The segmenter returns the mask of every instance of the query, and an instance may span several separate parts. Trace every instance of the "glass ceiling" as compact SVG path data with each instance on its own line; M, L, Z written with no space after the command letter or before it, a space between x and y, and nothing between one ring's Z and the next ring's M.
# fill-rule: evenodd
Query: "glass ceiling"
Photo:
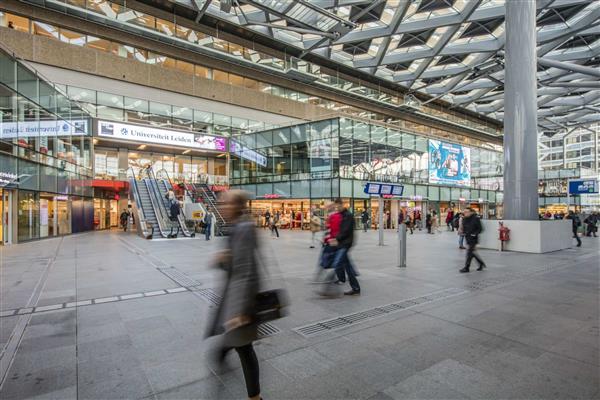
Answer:
M419 92L447 102L458 108L464 108L499 120L503 118L505 15L505 0L168 0L197 10L200 19L205 14L295 48L304 56L310 53L394 83L408 92ZM537 0L538 14L538 58L575 64L598 71L600 67L600 1L582 0ZM542 130L559 130L600 119L600 88L597 77L554 66L540 65L538 70L539 88L538 93L539 123Z

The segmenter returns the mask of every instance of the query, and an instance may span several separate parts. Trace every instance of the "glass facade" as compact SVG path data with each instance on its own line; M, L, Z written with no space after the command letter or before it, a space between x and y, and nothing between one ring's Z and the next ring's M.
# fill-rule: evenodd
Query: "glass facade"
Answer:
M471 183L467 187L435 185L429 184L429 161L428 138L385 127L347 118L336 118L239 136L232 138L230 178L231 184L248 191L257 198L329 199L335 197L367 199L363 191L364 181L399 183L405 185L405 197L450 202L459 200L497 203L502 177L502 153L482 148L471 148Z
M88 202L94 194L89 181L92 176L92 143L91 118L56 87L44 81L33 71L19 63L7 53L0 51L0 173L3 179L3 196L10 193L11 201L2 201L8 217L3 219L2 224L7 226L8 220L15 221L10 228L14 235L3 242L24 241L84 230L88 227L87 214L76 221L71 221L71 204L75 198L82 202ZM8 227L3 225L3 231L8 231Z
M71 6L80 7L86 18L90 18L97 22L99 18L105 19L111 25L115 24L135 34L140 26L146 29L148 34L157 36L158 40L172 41L173 44L197 47L229 58L237 64L246 64L252 68L260 67L270 73L285 74L290 68L315 77L317 85L342 94L352 93L353 97L359 97L379 105L395 107L402 106L405 102L403 97L397 95L390 90L366 86L360 82L355 82L350 78L343 78L338 72L322 70L318 65L293 58L281 59L251 48L241 46L220 38L209 35L153 16L129 9L115 2L104 0L82 1L66 1ZM435 133L433 128L397 120L385 115L367 111L347 104L311 95L268 83L258 81L231 73L179 60L147 50L81 33L0 11L0 26L8 26L9 22L17 22L19 30L61 41L73 45L88 47L140 62L161 66L200 77L251 89L292 100L317 106L358 117L390 122L404 129L414 128ZM501 129L456 112L448 112L447 108L432 104L420 106L419 112L444 121L497 136L501 135ZM111 108L104 110L103 118L111 118Z

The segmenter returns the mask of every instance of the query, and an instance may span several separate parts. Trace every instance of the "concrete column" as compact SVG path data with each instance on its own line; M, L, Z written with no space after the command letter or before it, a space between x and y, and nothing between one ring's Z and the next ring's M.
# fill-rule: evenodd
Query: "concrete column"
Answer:
M536 1L507 0L506 5L505 84L504 145L505 170L504 175L504 217L508 220L538 220L537 172L538 168L537 147L537 90L536 13Z

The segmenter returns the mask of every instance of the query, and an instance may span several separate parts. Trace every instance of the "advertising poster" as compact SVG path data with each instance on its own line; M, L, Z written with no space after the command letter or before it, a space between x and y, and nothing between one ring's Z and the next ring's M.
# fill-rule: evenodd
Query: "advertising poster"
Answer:
M443 184L452 185L469 186L471 178L470 148L455 144L429 139L429 182L433 184Z

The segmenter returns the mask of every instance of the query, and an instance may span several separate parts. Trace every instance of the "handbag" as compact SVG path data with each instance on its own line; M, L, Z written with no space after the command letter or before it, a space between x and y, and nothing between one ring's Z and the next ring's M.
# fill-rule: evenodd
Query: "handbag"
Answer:
M284 317L286 314L285 309L287 305L287 302L284 290L280 289L273 289L259 292L256 296L255 311L255 322L259 323L263 323L275 320Z
M322 246L322 250L319 264L323 269L327 269L332 267L333 261L335 257L336 250L334 247L327 245Z
M287 293L285 289L271 289L258 292L255 299L255 313L254 317L256 323L260 324L272 321L283 317L287 315L286 308L289 303L287 297ZM259 263L264 271L266 276L271 276L262 261L258 261L265 259L262 257L257 257L257 262Z

